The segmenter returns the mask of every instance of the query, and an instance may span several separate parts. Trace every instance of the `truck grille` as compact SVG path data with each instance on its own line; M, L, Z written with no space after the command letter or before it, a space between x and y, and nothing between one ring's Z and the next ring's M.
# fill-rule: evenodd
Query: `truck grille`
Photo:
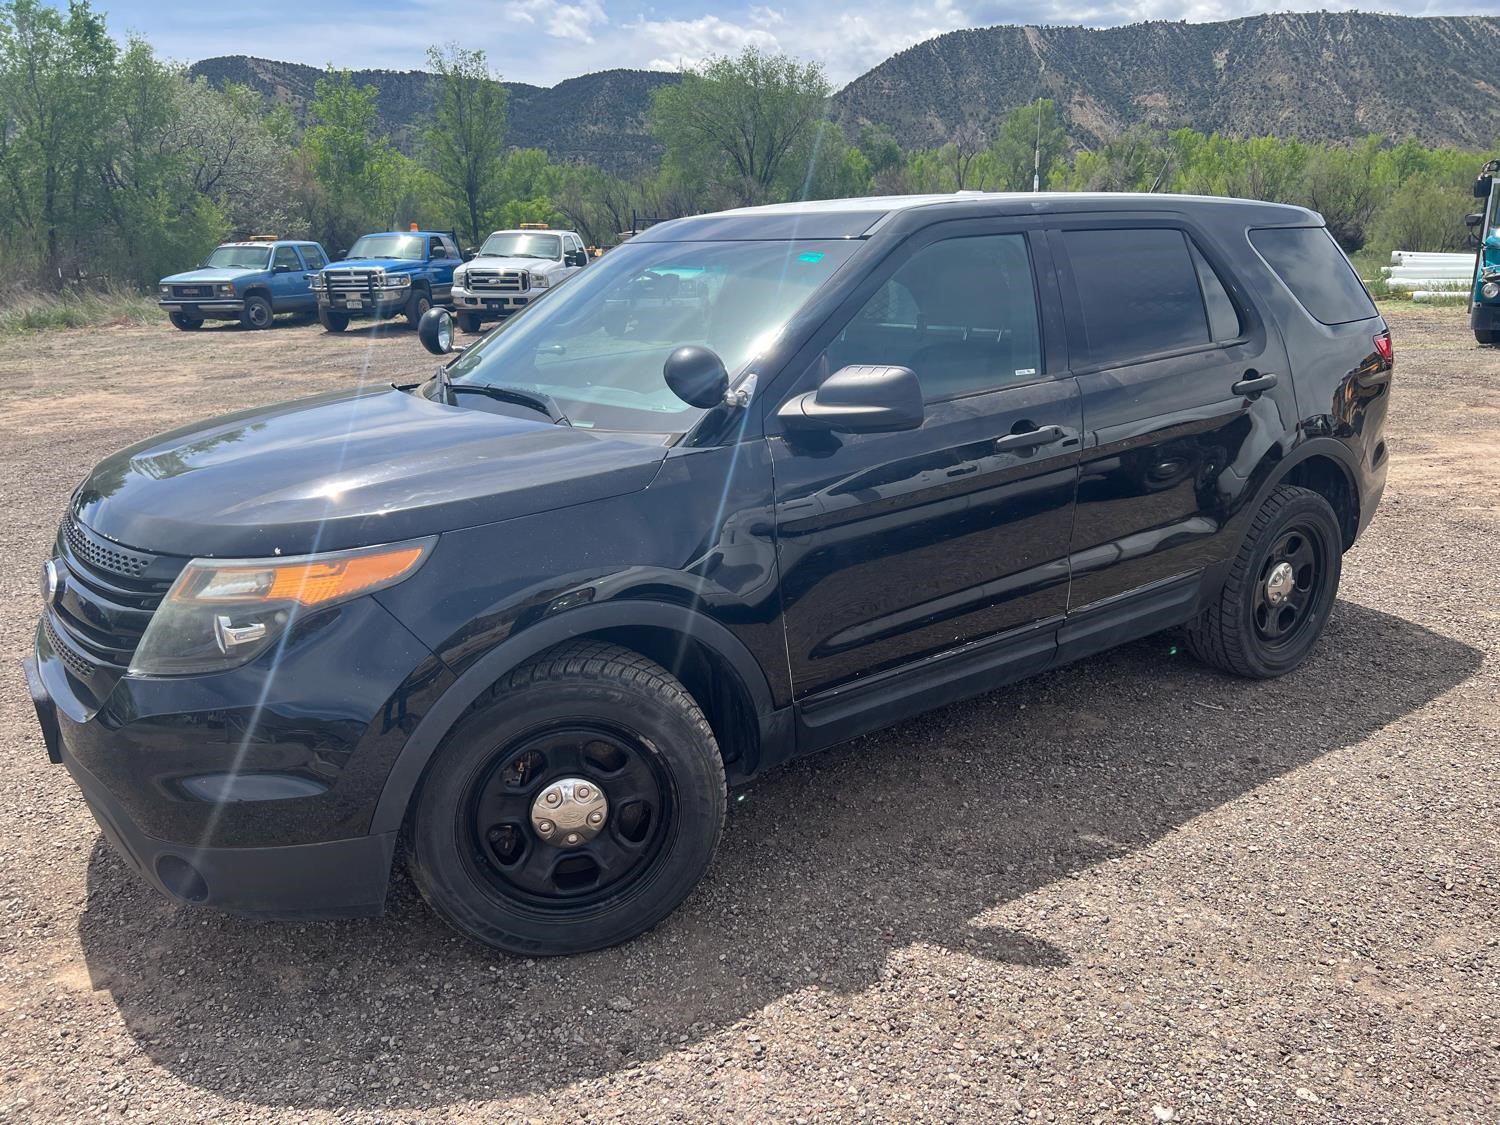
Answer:
M118 545L83 526L70 513L64 520L57 539L56 554L62 578L59 594L45 611L43 621L46 637L71 674L101 700L126 671L148 623L186 561L179 557L154 555Z
M214 287L210 285L172 285L171 290L173 296L179 298L205 298L214 296Z
M344 269L342 270L323 270L323 277L330 292L366 292L374 285L380 285L384 271L373 269Z
M471 292L526 293L530 287L530 273L525 270L511 269L513 270L470 270L465 274L467 287Z

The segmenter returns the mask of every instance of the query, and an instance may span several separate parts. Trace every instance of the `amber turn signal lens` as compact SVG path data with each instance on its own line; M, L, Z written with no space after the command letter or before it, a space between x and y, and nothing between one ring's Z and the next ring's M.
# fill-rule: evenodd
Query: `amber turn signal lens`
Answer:
M313 562L277 568L268 599L294 601L311 606L352 596L372 587L382 585L401 576L422 558L422 547L407 547L380 554L355 557L329 562Z

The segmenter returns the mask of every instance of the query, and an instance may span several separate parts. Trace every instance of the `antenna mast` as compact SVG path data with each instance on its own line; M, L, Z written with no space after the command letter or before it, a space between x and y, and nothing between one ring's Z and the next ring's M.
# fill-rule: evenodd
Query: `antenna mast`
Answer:
M1040 139L1041 127L1041 106L1042 100L1039 95L1037 102L1037 118L1036 141L1034 153L1033 193L1039 193L1039 186Z

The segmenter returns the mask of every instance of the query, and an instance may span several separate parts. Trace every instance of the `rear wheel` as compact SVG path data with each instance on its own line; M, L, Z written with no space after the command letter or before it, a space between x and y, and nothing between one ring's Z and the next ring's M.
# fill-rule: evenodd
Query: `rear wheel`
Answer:
M273 310L270 301L261 295L252 295L245 298L241 316L241 324L248 329L262 329L269 328L273 322Z
M349 322L348 314L325 308L320 308L317 314L319 323L329 332L340 333L347 329Z
M425 776L407 827L409 865L426 901L456 929L489 946L523 954L567 954L599 949L627 940L657 924L686 897L708 867L725 819L725 779L716 741L701 711L682 685L659 664L626 649L599 642L575 642L543 654L505 676L446 739Z
M1477 330L1476 328L1475 333L1476 341L1482 345L1492 345L1500 343L1500 331L1492 330Z
M180 312L170 312L169 316L170 322L179 330L190 331L200 329L204 322L202 318L196 317Z
M477 314L459 312L456 318L458 326L466 334L478 334L482 328L482 321Z
M1282 485L1274 490L1253 520L1216 604L1187 628L1188 647L1200 660L1229 672L1252 678L1271 678L1290 672L1305 659L1324 627L1336 597L1342 563L1342 538L1336 514L1323 496L1306 488Z

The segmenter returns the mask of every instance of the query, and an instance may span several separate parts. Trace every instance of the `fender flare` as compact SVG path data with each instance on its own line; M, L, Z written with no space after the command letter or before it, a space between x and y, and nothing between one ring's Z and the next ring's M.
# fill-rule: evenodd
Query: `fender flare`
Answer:
M1297 445L1283 458L1271 466L1265 479L1255 491L1255 504L1248 510L1257 511L1271 491L1277 486L1300 464L1316 456L1324 456L1338 464L1343 472L1357 508L1358 526L1363 526L1365 496L1361 493L1360 484L1361 476L1355 456L1344 443L1332 437L1321 436L1308 439Z
M724 625L687 607L660 602L626 600L578 608L541 621L495 646L466 669L420 720L394 762L383 787L368 830L371 835L400 829L413 793L442 740L471 704L504 674L535 655L564 641L600 630L636 626L664 628L685 635L706 646L731 667L746 688L762 727L775 706L763 671L746 646Z

